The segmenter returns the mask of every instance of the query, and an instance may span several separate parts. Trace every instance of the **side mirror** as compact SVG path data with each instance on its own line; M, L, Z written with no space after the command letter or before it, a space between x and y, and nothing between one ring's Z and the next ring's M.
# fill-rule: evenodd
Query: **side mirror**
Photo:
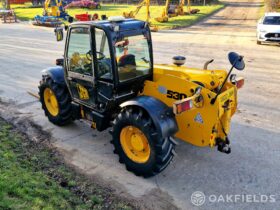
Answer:
M232 66L238 70L240 70L240 71L244 69L245 68L245 64L243 58L243 56L241 56L238 54L234 52L230 52L228 55L228 58Z
M62 41L63 39L63 28L56 28L55 31L55 33L57 41Z
M64 59L63 58L60 58L56 59L56 65L59 66L63 66L64 64Z

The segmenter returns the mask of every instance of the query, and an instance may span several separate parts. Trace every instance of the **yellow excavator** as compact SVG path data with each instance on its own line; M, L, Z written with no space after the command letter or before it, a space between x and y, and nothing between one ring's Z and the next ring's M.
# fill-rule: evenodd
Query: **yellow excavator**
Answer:
M170 4L170 0L166 0L166 3L161 16L154 19L158 22L168 22L168 19L171 17L173 17L187 15L194 14L198 12L200 11L197 9L191 9L191 4L190 0L188 0L187 9L189 11L185 12L184 10L185 0L179 0L178 4Z
M44 10L43 15L46 16L58 16L58 17L63 13L65 12L62 5L62 0L46 0L44 4Z
M158 27L154 25L152 25L150 19L151 19L150 10L150 0L142 0L136 7L136 9L132 11L128 12L123 12L123 17L128 18L135 18L136 16L139 12L143 6L146 6L146 22L149 24L151 31L155 31L154 32L158 31Z

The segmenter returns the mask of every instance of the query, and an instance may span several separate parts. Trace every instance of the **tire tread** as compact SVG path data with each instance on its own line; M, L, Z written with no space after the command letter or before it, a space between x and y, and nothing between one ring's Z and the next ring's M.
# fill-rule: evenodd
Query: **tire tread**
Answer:
M43 77L42 81L40 82L39 91L40 101L42 105L42 109L43 109L45 114L52 123L61 126L68 124L74 120L74 111L72 107L70 94L66 86L60 85L54 82L51 77L47 76L48 77ZM54 93L58 102L59 106L59 114L56 116L52 116L48 111L45 104L44 99L44 91L46 88L50 88Z
M153 176L161 172L166 168L173 158L175 144L171 142L170 137L167 137L163 139L159 138L158 131L157 131L153 122L149 115L142 109L138 107L127 107L122 110L117 116L113 122L113 126L111 132L110 132L113 137L112 143L115 149L114 151L119 157L119 162L125 164L127 170L132 172L136 175L145 177L145 178ZM154 156L150 162L150 159L146 165L146 163L142 164L136 163L131 160L127 157L122 149L119 136L122 128L129 125L129 123L134 126L138 126L146 136L148 140L150 139L152 142L149 141L150 145L151 150L153 149Z

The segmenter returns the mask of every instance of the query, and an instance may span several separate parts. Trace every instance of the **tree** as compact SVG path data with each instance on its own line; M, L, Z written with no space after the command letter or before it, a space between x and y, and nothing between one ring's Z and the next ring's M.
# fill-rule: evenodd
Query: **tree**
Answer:
M10 8L10 0L4 0L5 2L5 8L9 10Z
M277 10L278 8L279 10L280 4L280 0L266 0L266 12L276 12Z

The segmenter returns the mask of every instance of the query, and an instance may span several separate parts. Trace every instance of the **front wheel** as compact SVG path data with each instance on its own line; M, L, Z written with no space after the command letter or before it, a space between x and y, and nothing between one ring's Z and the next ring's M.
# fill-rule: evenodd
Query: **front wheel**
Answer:
M263 43L261 41L257 41L257 44L260 45Z
M160 138L158 133L149 115L142 109L138 107L130 107L122 110L113 123L113 127L112 132L113 139L112 144L113 142L115 149L115 153L119 154L119 161L126 165L127 170L131 171L137 175L141 176L148 177L155 175L165 169L172 159L174 155L174 144L170 141L170 137Z
M47 76L40 82L39 91L40 101L45 114L51 122L55 124L60 126L65 125L71 122L74 118L74 110L71 103L71 97L68 90L66 86L60 85L54 82L51 78Z

